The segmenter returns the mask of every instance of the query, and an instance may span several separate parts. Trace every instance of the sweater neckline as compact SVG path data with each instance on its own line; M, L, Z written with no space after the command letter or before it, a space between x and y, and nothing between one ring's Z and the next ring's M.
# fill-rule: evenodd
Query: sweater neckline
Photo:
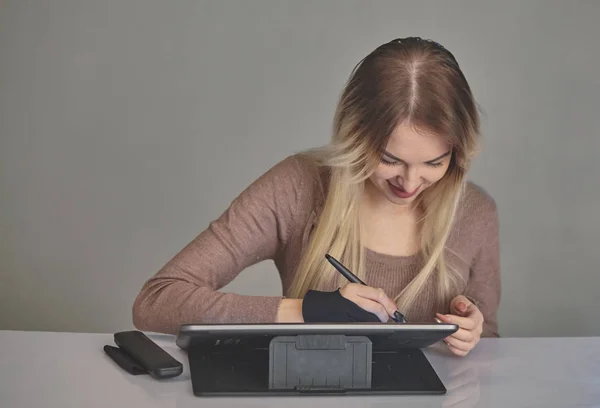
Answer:
M367 259L377 262L392 266L405 266L415 264L419 259L421 255L418 252L414 254L410 255L394 255L377 252L369 248L364 248L367 255Z

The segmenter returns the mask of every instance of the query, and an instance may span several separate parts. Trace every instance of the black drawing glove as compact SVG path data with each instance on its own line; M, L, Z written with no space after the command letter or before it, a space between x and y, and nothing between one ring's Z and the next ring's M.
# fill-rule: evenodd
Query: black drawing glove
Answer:
M374 314L363 309L343 296L339 290L331 292L326 292L309 290L305 296L302 303L302 310L303 318L306 323L325 322L380 322L380 319Z

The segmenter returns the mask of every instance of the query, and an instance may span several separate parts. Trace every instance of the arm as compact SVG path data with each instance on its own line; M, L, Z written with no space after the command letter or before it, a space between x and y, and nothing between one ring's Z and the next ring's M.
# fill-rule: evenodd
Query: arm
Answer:
M279 317L278 312L282 298L278 296L247 296L217 291L229 283L245 268L264 260L276 258L283 250L291 233L296 226L294 216L300 193L296 188L304 182L298 165L292 157L277 164L254 182L236 198L225 212L163 267L159 272L144 284L133 305L133 322L138 329L166 333L175 333L181 323L220 323L273 322L279 319L296 319L297 300L285 300Z
M489 208L486 208L482 230L483 237L481 245L471 267L470 275L465 294L472 302L476 304L482 313L484 318L482 337L499 337L497 317L497 312L499 305L501 293L500 267L499 244L499 228L498 213L495 204L491 202Z

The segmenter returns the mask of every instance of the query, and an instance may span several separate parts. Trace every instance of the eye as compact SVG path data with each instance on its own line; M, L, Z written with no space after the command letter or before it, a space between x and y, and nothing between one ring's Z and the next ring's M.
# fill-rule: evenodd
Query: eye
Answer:
M401 163L400 162L392 160L386 159L387 158L382 158L381 161L384 165L391 166L397 165Z
M443 164L443 162L438 162L434 163L427 163L428 166L438 168L436 167L441 167Z

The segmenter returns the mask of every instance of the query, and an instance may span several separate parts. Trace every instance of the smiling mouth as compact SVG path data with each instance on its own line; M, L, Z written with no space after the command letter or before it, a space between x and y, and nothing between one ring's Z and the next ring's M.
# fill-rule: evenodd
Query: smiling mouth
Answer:
M408 192L402 187L397 186L393 185L389 180L388 183L394 194L400 198L405 198L403 199L409 198L413 196L418 192L421 187L422 186L418 186L415 190L411 192Z

